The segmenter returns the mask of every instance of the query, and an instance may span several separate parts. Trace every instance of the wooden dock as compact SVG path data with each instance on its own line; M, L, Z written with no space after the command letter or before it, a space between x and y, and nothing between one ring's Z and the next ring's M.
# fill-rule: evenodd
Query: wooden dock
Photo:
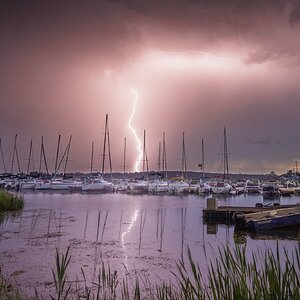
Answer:
M241 213L247 214L248 213L255 213L270 210L283 208L287 208L298 207L300 204L294 204L290 205L269 206L257 207L247 207L225 206L221 206L214 208L209 208L203 209L203 216L204 220L211 221L218 221L233 222L234 215Z

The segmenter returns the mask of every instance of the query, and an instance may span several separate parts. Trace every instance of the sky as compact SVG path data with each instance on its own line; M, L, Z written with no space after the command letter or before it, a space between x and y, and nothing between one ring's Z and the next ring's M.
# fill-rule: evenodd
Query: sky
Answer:
M91 143L95 141L94 170L99 170L103 144L105 115L109 114L109 128L113 171L122 171L123 160L124 136L127 140L127 171L134 171L139 154L135 137L128 123L132 114L131 125L141 141L146 129L146 146L150 170L157 170L159 144L165 131L168 166L169 170L180 170L182 137L184 130L188 170L199 171L198 164L201 160L201 138L205 146L205 169L210 172L222 172L223 127L227 128L227 141L229 156L229 171L233 173L282 173L293 168L294 162L300 159L300 38L300 2L292 0L252 1L231 0L223 1L180 0L150 1L137 0L83 1L74 0L66 1L0 1L0 105L1 109L0 134L7 170L11 165L14 135L18 134L17 144L22 170L26 171L28 160L30 140L33 140L35 170L39 164L40 136L44 136L45 149L50 171L54 168L58 134L62 136L62 152L66 147L70 134L72 138L68 171L90 171ZM138 97L133 115L136 93ZM0 161L0 173L4 169Z

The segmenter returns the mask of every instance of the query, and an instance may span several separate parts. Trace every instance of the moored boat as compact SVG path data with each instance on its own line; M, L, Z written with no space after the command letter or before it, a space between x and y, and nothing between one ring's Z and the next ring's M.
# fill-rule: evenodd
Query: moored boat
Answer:
M100 177L98 177L88 181L90 182L83 183L81 189L85 192L109 192L113 191L113 185L112 183L107 181Z
M275 228L280 228L298 225L300 224L300 206L289 208L282 208L265 211L263 211L256 213L242 214L237 216L236 220L237 222L237 227L255 231L263 230L267 230Z
M245 193L250 194L256 194L260 193L261 189L261 184L259 180L247 180L245 184Z

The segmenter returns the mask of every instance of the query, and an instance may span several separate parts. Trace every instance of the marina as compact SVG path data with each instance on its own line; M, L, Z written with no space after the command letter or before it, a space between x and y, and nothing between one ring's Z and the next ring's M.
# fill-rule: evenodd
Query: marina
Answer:
M208 196L201 196L194 194L168 195L109 193L90 193L55 191L34 192L28 191L21 193L24 198L24 208L22 212L6 217L0 225L0 258L3 274L12 276L19 289L27 295L32 295L35 286L41 294L47 295L53 291L53 285L49 284L52 275L48 265L52 265L56 246L62 250L71 245L71 258L70 274L79 274L82 267L88 280L94 280L98 269L104 261L109 261L111 268L123 274L125 266L128 273L132 275L137 272L144 275L154 283L162 279L169 280L178 259L187 255L186 250L188 246L205 274L206 263L216 255L216 250L221 244L233 245L242 243L247 244L247 254L254 249L267 246L275 249L277 243L282 252L284 247L291 249L300 246L296 231L290 239L288 232L279 235L281 239L277 241L278 233L269 231L267 235L258 234L236 233L235 225L222 222L207 222L204 216ZM230 195L217 199L220 207L226 210L238 206L245 211L262 209L254 207L257 202L268 204L261 195ZM298 206L299 196L281 197L280 202L282 207ZM70 280L77 280L71 276Z

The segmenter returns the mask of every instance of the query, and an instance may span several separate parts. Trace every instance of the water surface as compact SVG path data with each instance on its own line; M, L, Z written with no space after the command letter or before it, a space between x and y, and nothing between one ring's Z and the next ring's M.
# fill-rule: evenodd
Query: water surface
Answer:
M18 215L7 217L0 226L0 260L2 270L5 276L10 276L23 293L31 296L35 288L46 296L53 290L51 267L53 268L56 247L62 254L69 245L72 257L69 272L69 279L75 281L80 277L82 267L89 282L93 281L102 262L109 263L112 269L118 270L119 274L141 274L146 277L153 283L173 278L169 271L176 271L176 263L181 257L186 258L186 250L188 245L195 259L205 274L208 261L214 258L218 252L218 247L240 243L246 244L248 253L267 246L276 249L277 241L282 253L284 247L289 250L299 247L298 232L289 231L287 235L235 235L233 225L203 224L202 211L206 204L206 198L195 195L179 196L153 195L42 193L24 193L25 209ZM219 199L219 205L253 206L264 201L261 196L246 196L243 195ZM300 202L300 197L280 198L281 204L296 203Z

